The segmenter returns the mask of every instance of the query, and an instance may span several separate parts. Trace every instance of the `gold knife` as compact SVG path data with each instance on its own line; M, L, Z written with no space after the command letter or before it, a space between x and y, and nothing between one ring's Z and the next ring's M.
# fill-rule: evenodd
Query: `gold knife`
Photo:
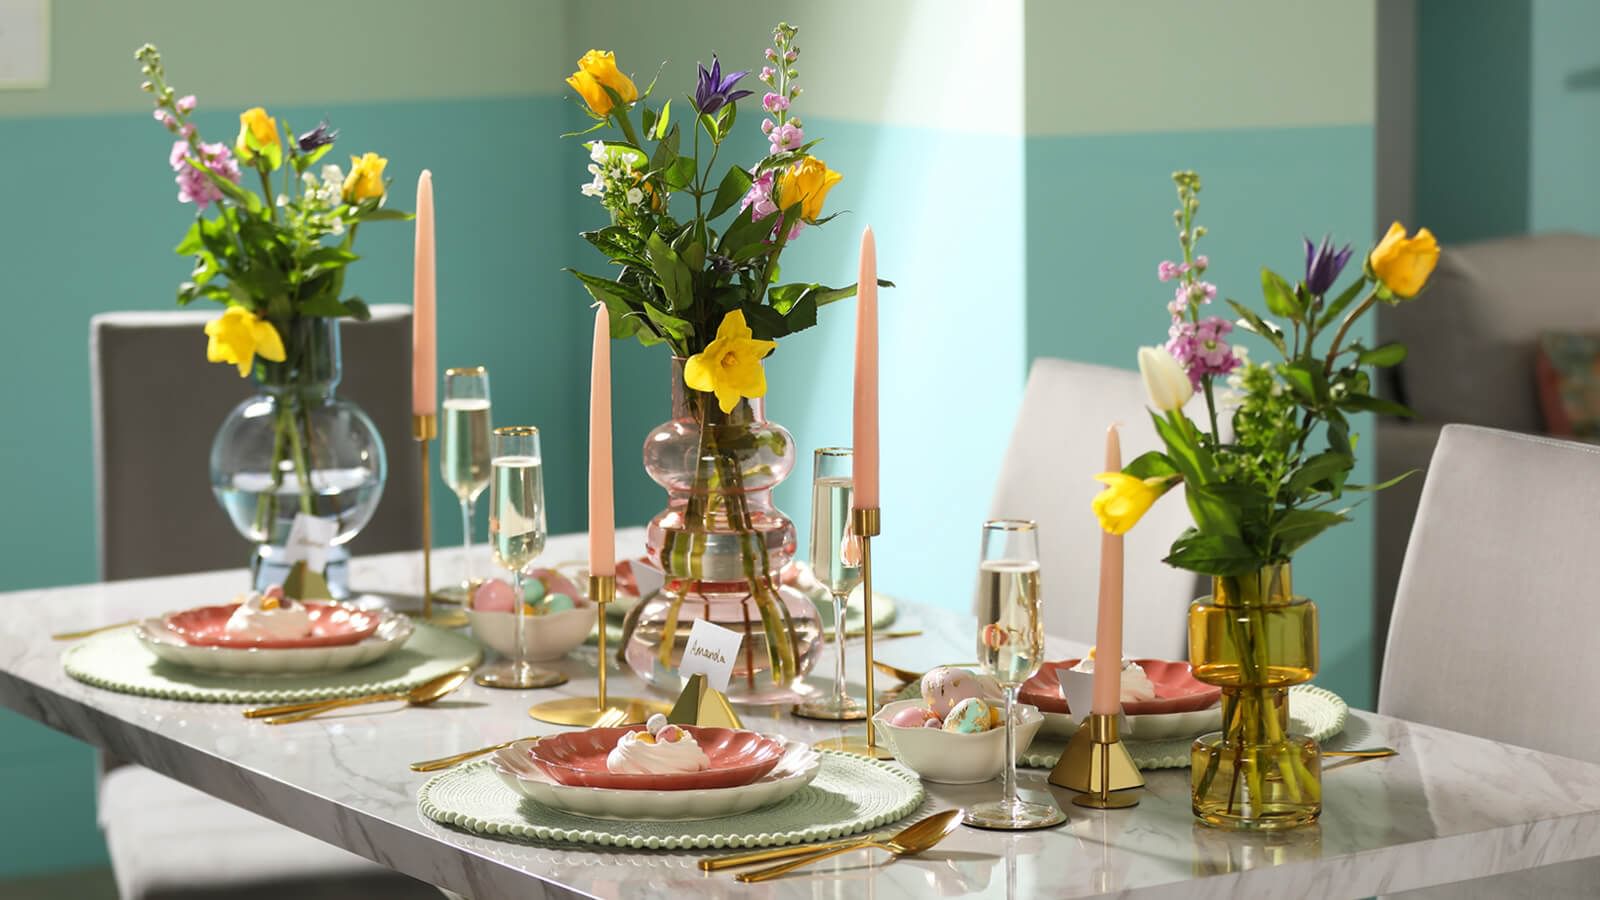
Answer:
M750 852L701 859L698 864L702 871L716 871L724 869L808 855L867 840L879 839L888 835L875 833L822 843L805 843Z

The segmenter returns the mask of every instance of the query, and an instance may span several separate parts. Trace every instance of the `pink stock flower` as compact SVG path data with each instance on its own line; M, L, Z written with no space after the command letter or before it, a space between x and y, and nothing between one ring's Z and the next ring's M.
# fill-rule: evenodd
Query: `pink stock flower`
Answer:
M771 143L771 153L775 154L796 149L804 144L804 134L802 129L791 121L778 126L768 134L768 138Z
M195 109L197 102L195 95L187 95L176 100L176 107L178 111L186 115L190 113Z
M1174 321L1169 332L1170 338L1166 348L1185 369L1193 386L1199 388L1204 377L1229 374L1240 365L1241 361L1225 337L1232 329L1232 323L1219 317L1209 317L1197 323L1179 319Z
M175 172L175 180L179 188L179 202L193 202L202 210L211 202L221 200L223 195L207 176L188 161L193 157L186 141L176 141L169 155L169 163ZM224 143L201 143L198 149L199 159L212 174L238 184L240 178L240 171L231 151Z
M1178 277L1178 267L1174 262L1164 260L1158 264L1158 279L1162 282L1166 282Z
M191 123L185 123L180 129L180 133L185 140L189 139L193 137L196 131L195 126Z
M760 221L775 215L779 211L772 197L777 172L769 170L755 179L740 203L740 212L752 207L752 221ZM797 217L790 227L787 240L794 241L805 225ZM773 228L775 233L779 223L775 222Z
M764 119L761 126L764 134L770 136L774 128L776 127L776 123L770 119Z
M769 92L764 95L763 102L763 107L769 112L775 113L789 108L790 102L788 98L776 93Z
M759 74L759 79L764 82L770 82L775 78L776 72L771 66L763 66Z
M1207 269L1209 264L1208 257L1205 255L1199 255L1195 258L1194 265L1195 269L1202 272Z

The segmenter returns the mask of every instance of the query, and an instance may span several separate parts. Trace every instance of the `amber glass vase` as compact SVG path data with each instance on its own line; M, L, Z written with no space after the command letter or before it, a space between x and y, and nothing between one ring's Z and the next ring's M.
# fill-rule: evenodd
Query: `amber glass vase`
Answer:
M1318 669L1318 621L1315 603L1293 593L1290 564L1282 562L1248 575L1213 578L1213 595L1194 601L1189 610L1189 654L1196 678L1222 689L1223 730L1203 735L1194 742L1191 752L1192 811L1207 825L1235 830L1274 831L1313 823L1321 812L1320 750L1314 740L1289 732L1288 687L1312 680Z

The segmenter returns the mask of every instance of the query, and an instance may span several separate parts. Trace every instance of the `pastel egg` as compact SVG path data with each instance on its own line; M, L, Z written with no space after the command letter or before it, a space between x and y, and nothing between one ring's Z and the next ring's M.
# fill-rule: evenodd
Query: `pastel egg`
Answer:
M942 729L943 723L938 717L930 717L923 723L923 727L933 729Z
M524 578L523 585L523 593L525 602L536 605L546 597L547 589L542 579L538 577Z
M898 710L889 720L890 724L899 727L914 728L927 726L931 724L935 727L942 725L940 718L929 709L913 706Z
M513 612L515 608L515 591L510 585L500 579L488 579L478 586L473 597L473 605L476 610L484 612Z
M548 615L573 609L575 605L574 600L565 593L551 593L544 598L542 612Z
M921 684L922 698L926 706L942 719L947 719L952 709L964 700L982 697L984 693L982 685L972 673L960 668L940 666L928 671L924 676Z
M959 702L944 719L943 730L947 732L964 733L980 733L990 729L990 706L980 698L972 697Z
M687 732L679 726L674 724L669 724L662 728L656 735L657 740L663 742L679 742L687 736Z
M660 713L654 713L648 719L646 723L646 728L649 733L654 734L658 733L669 724L666 716Z

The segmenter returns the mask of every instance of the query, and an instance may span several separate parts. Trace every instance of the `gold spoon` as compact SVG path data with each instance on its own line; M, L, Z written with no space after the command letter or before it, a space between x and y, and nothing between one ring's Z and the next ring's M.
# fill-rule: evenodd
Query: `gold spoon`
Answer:
M77 631L62 632L51 635L51 639L57 641L69 641L76 640L106 631L128 627L138 623L130 620Z
M323 701L317 704L295 710L287 710L281 707L246 710L245 715L250 718L264 718L267 724L278 725L301 721L334 709L363 704L390 701L402 701L412 706L422 706L430 704L451 693L465 681L470 673L470 669L462 668L431 679L408 690L380 694Z
M430 772L448 768L472 758L505 749L521 741L536 741L541 738L537 737L520 738L444 757L411 763L409 767L413 772ZM627 711L617 707L611 707L606 710L597 721L594 727L599 728L614 727L622 724L627 716Z
M915 823L885 840L867 839L823 850L806 857L770 867L736 875L736 880L747 883L766 881L818 861L859 849L871 847L887 851L895 858L917 854L932 848L960 826L964 810L952 809L930 816Z
M903 684L908 684L920 681L924 673L916 672L894 666L877 660L873 660L873 665L875 669L897 679Z
M1321 755L1325 757L1348 757L1368 759L1386 758L1398 755L1399 751L1393 748L1382 747L1367 749L1341 750L1322 750Z

